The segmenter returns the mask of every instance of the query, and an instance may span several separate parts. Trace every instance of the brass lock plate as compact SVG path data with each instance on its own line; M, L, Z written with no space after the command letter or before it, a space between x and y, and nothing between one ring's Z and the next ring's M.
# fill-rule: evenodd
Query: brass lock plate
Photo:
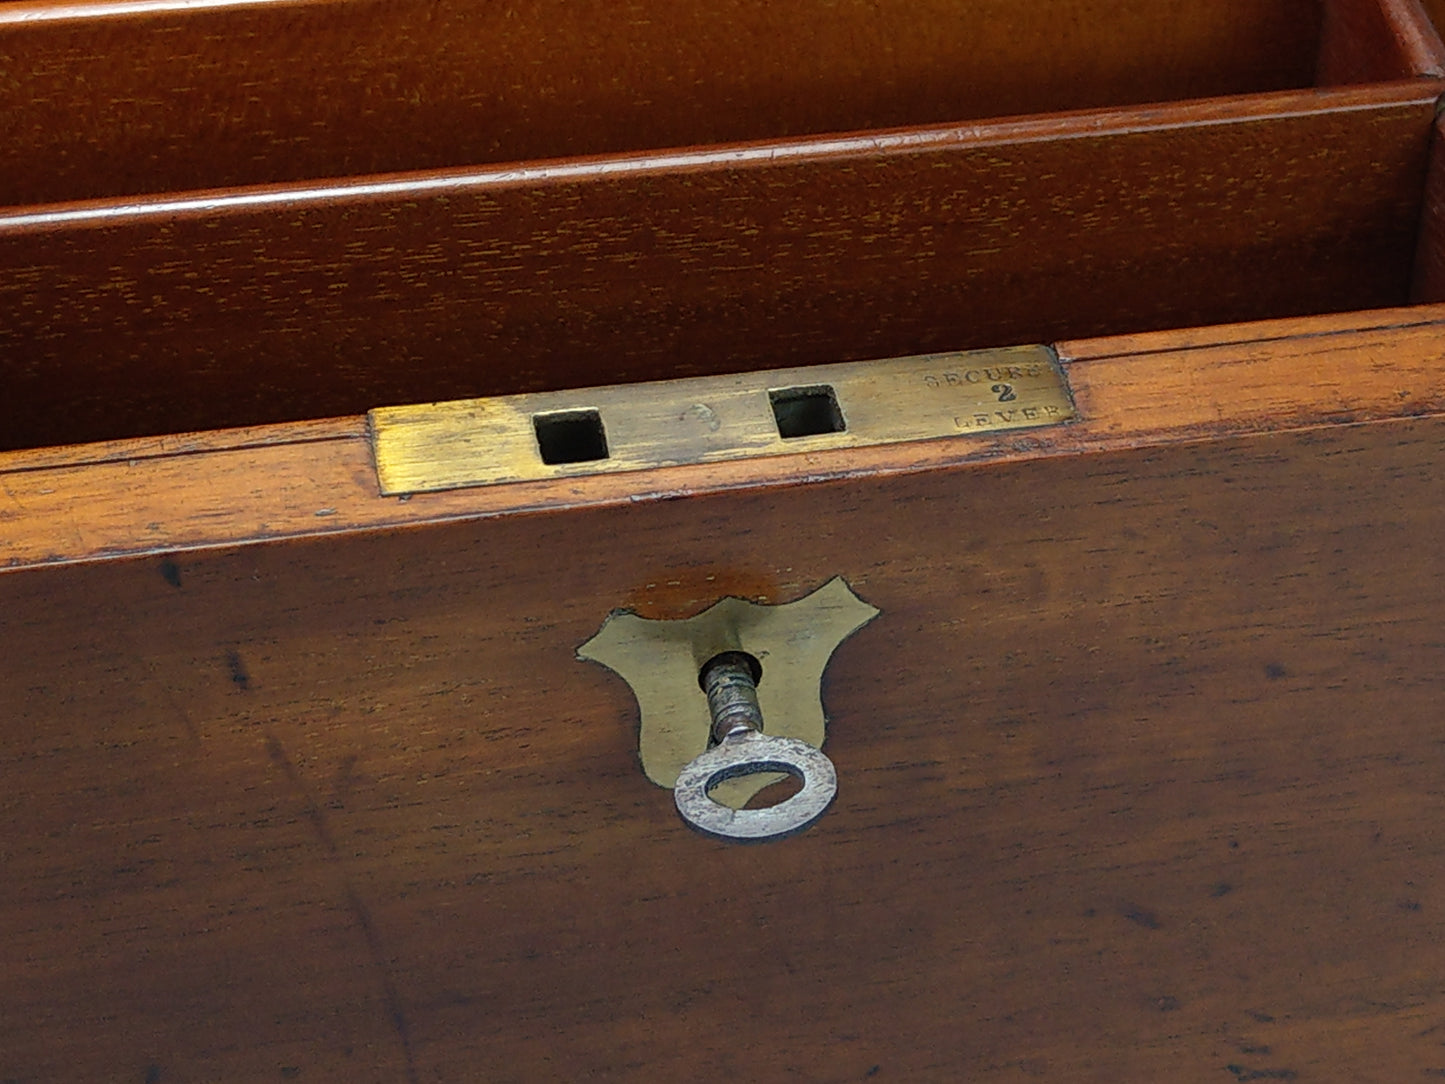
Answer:
M394 495L833 449L905 442L1051 425L1077 417L1062 369L1050 348L1033 345L624 385L374 409L368 416L381 493Z
M698 673L708 661L725 652L745 651L762 666L757 695L766 734L797 739L821 749L826 735L826 719L821 699L821 680L832 654L845 639L877 616L879 610L860 599L842 578L834 578L802 599L774 607L726 597L696 616L682 620L651 620L623 610L610 614L597 634L577 650L578 658L602 664L627 682L636 697L640 715L639 750L643 771L656 785L671 788L686 765L708 749L712 722ZM737 808L780 775L761 772L728 780L712 792L716 801Z

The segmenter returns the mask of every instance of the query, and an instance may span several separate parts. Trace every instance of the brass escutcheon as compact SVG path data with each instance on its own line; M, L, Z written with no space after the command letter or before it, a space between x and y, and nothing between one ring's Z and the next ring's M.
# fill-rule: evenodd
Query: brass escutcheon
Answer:
M726 652L743 652L757 660L763 672L756 692L767 735L797 739L819 750L826 737L826 719L821 698L821 679L836 647L880 612L857 596L841 577L835 577L802 599L780 605L763 605L730 596L686 620L651 620L623 610L610 614L597 634L577 649L578 658L599 663L619 675L633 689L640 711L639 749L643 772L657 785L672 789L684 767L709 748L712 719L698 676L707 662ZM760 772L726 779L710 791L713 800L737 810L762 788L783 777L778 773Z

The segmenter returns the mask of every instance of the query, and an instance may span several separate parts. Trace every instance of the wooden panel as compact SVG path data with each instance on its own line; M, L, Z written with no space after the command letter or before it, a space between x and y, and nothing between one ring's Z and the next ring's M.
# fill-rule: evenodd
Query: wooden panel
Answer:
M413 527L465 517L568 510L583 505L621 504L745 487L786 487L798 481L801 460L790 456L511 484L391 498L381 498L364 417L0 455L0 569L16 569L252 541L278 541L382 528ZM1064 343L1059 346L1082 417L1079 423L1021 433L809 453L805 460L808 477L820 480L944 469L997 460L1085 454L1232 436L1285 426L1296 428L1375 421L1445 411L1445 370L1438 364L1445 305Z
M1422 302L1434 302L1445 300L1445 132L1438 120L1434 126L1428 163L1426 184L1422 200L1419 234L1411 292L1412 299Z
M82 205L0 217L0 447L12 448L360 413L372 406L883 356L1398 304L1406 300L1437 83L1377 86L761 147L406 179L377 186L269 190L196 201Z
M1309 86L1321 31L1319 0L1030 0L930 0L689 3L534 0L506 5L424 0L339 0L238 2L181 10L172 4L50 2L0 4L0 205L564 156L924 123Z
M1422 201L1419 235L1411 293L1412 301L1433 302L1445 300L1445 218L1445 205L1445 157L1445 144L1442 144L1440 127L1438 122L1433 132L1426 188ZM1445 24L1445 0L1402 0L1401 7L1416 8L1409 21L1421 26L1420 13L1427 15L1424 37L1426 48L1433 53L1441 48L1438 28Z
M1337 0L1326 5L1316 80L1322 85L1396 79L1412 75L1445 75L1445 48L1418 0Z
M1136 445L1091 455L1019 449L937 470L856 470L832 480L704 491L237 548L215 548L0 575L0 830L6 869L0 896L0 1074L16 1079L687 1080L699 1064L744 1079L1414 1080L1445 1068L1440 1038L1445 790L1439 761L1444 422L1440 403L1401 402L1396 419L1238 435L1161 444L1103 401L1104 379L1083 407L1103 433L1116 421ZM636 766L634 708L619 681L571 656L614 606L675 615L729 592L782 602L841 572L884 615L841 650L825 684L841 801L813 831L775 846L729 847L689 834ZM1343 411L1414 388L1412 365L1435 347L1345 337L1314 340L1325 366L1349 342L1370 382L1321 380ZM1155 372L1207 374L1220 356L1198 348L1150 354ZM1121 361L1100 355L1075 368L1106 373ZM1227 349L1246 362L1285 346Z
M1441 28L1445 28L1445 0L1419 0L1438 32Z

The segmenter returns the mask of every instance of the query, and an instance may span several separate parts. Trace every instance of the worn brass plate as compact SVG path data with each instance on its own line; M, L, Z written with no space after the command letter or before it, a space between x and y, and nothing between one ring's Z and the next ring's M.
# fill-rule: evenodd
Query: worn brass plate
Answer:
M1076 417L1065 379L1053 352L1041 345L942 354L376 409L369 416L381 492L390 495L832 449L912 441L1061 423Z

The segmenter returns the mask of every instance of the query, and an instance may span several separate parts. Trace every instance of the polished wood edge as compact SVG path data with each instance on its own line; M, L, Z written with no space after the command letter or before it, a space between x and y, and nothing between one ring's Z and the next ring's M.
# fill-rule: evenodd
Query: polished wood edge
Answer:
M204 431L0 452L0 474L74 466L219 452L283 443L294 444L353 438L366 433L366 419L362 417L345 417Z
M39 470L239 450L272 445L372 438L369 423L365 415L222 429L0 452L0 476ZM1228 345L1375 330L1408 328L1445 323L1445 302L1307 317L1297 317L1063 341L1054 346L1061 359L1072 367L1089 361L1134 354L1164 353Z
M1381 329L1399 329L1445 322L1445 304L1417 304L1390 308L1302 317L1292 317L1062 341L1055 345L1060 355L1073 363L1130 354L1159 353L1220 346L1235 343L1258 342Z
M1316 74L1318 85L1345 85L1375 82L1409 75L1440 76L1445 59L1439 39L1418 0L1330 0L1325 6Z
M1445 299L1445 125L1438 116L1432 127L1426 178L1420 213L1417 242L1411 286L1411 299L1420 302L1439 302Z
M1437 77L1445 75L1445 46L1428 14L1419 0L1381 0L1381 10L1405 62L1409 69L1422 75Z
M0 26L29 25L42 23L138 20L157 15L187 14L259 7L278 8L338 7L346 0L90 0L84 3L73 0L18 0L0 4Z
M204 218L310 205L392 202L448 196L470 190L544 186L618 177L772 168L808 161L874 160L960 148L1104 137L1199 126L1273 120L1435 102L1445 90L1445 79L1416 78L1373 84L1267 92L1198 100L998 119L943 126L922 126L820 135L784 141L762 140L638 153L583 156L485 167L422 171L12 207L0 208L0 235L85 227L102 228L143 218Z
M1339 316L1293 322L1298 331L1282 338L1285 321L1256 325L1263 338L1241 339L1237 329L1218 329L1215 343L1201 342L1199 330L1178 333L1179 348L1166 350L1161 332L1147 351L1087 356L1087 344L1060 345L1081 421L1050 429L658 469L584 478L490 486L395 498L381 497L363 419L258 429L242 440L219 433L213 445L177 443L189 451L115 459L119 441L100 459L42 467L22 465L29 452L0 458L0 570L322 536L349 531L402 528L449 521L673 499L739 488L790 486L1155 446L1347 424L1375 423L1445 413L1445 370L1438 363L1445 340L1445 312L1433 308L1356 314L1351 327Z

